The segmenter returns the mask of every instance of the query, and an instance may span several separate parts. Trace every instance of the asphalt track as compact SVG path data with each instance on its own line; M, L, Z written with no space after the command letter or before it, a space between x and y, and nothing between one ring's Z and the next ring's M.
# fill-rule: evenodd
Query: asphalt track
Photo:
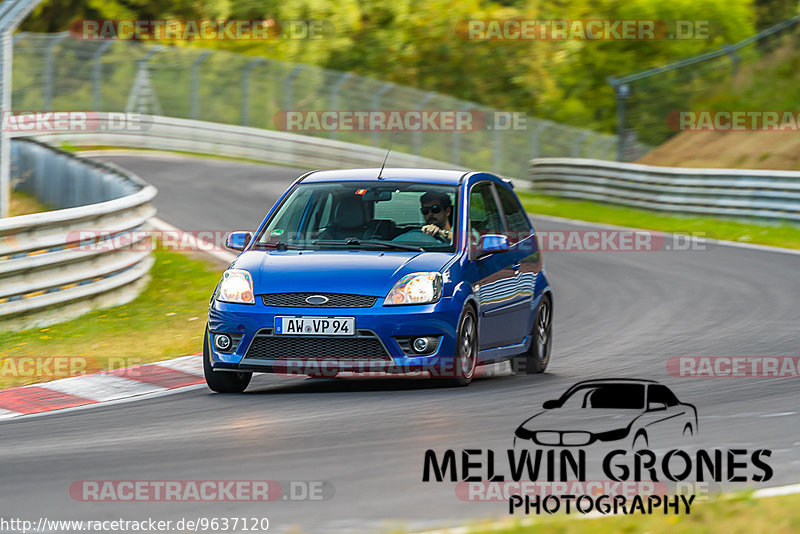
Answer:
M714 245L705 250L632 253L549 253L545 263L556 294L555 341L549 373L539 376L501 376L476 379L469 388L435 389L422 379L309 380L257 375L244 395L217 395L203 388L163 397L0 423L0 516L9 517L64 519L167 519L233 516L270 518L270 530L361 531L400 526L416 529L459 523L475 518L508 517L506 502L474 503L457 500L451 483L421 483L424 450L510 448L513 431L548 399L556 397L575 382L591 378L618 377L651 378L670 386L680 399L697 405L701 431L694 447L771 449L775 476L761 487L800 482L798 378L677 378L666 372L669 357L692 355L753 356L797 355L800 342L800 256ZM160 189L155 203L163 220L186 230L254 229L272 202L301 170L213 160L138 155L103 157L133 171ZM323 502L219 503L86 503L73 501L67 490L75 480L265 479L330 481L336 496ZM579 228L533 217L537 231ZM663 447L682 445L680 437ZM738 484L730 490L760 485Z

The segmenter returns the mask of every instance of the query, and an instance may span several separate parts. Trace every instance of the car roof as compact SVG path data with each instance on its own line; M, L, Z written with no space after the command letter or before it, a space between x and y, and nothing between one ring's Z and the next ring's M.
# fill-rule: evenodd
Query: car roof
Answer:
M659 384L657 381L644 379L616 378L612 378L610 379L596 379L588 380L576 383L569 389L579 386L597 384L597 385L604 384L622 384L626 383L631 384L640 384L644 385L651 384Z
M412 168L385 168L381 174L382 180L377 180L380 168L366 168L364 169L349 169L313 171L301 180L304 183L354 181L373 181L377 183L391 181L405 181L425 183L448 184L457 185L468 172L467 171Z

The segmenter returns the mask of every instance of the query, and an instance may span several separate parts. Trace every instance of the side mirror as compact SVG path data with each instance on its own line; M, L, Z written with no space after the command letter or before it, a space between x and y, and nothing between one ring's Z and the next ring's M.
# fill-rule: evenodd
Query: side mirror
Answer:
M647 411L662 411L667 409L667 407L666 403L662 402L648 402Z
M550 409L559 408L560 406L559 401L557 400L548 400L543 403L543 408L546 409Z
M480 247L481 254L487 254L503 252L510 250L510 245L507 236L496 234L488 234L481 236Z
M226 247L233 250L242 251L249 243L252 237L252 233L245 231L237 231L229 234L226 239Z

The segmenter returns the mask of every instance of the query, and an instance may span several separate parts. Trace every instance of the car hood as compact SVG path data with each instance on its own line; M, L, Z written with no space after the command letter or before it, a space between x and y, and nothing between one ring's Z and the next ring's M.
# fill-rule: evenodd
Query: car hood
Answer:
M339 251L290 250L286 251L246 251L237 258L232 267L249 271L253 278L255 294L286 292L343 293L385 297L399 278L409 273L421 271L440 271L451 258L453 254L435 252L347 250Z
M628 427L642 412L638 410L584 408L557 408L543 411L524 422L520 428L529 432L534 431L585 431L595 433L601 433Z

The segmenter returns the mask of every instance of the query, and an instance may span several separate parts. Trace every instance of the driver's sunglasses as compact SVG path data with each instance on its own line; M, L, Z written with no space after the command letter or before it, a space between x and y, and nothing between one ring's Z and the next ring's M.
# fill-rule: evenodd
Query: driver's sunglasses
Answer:
M431 212L435 214L441 213L442 209L439 205L433 205L435 206L428 207L424 207L420 210L423 215L426 216Z

